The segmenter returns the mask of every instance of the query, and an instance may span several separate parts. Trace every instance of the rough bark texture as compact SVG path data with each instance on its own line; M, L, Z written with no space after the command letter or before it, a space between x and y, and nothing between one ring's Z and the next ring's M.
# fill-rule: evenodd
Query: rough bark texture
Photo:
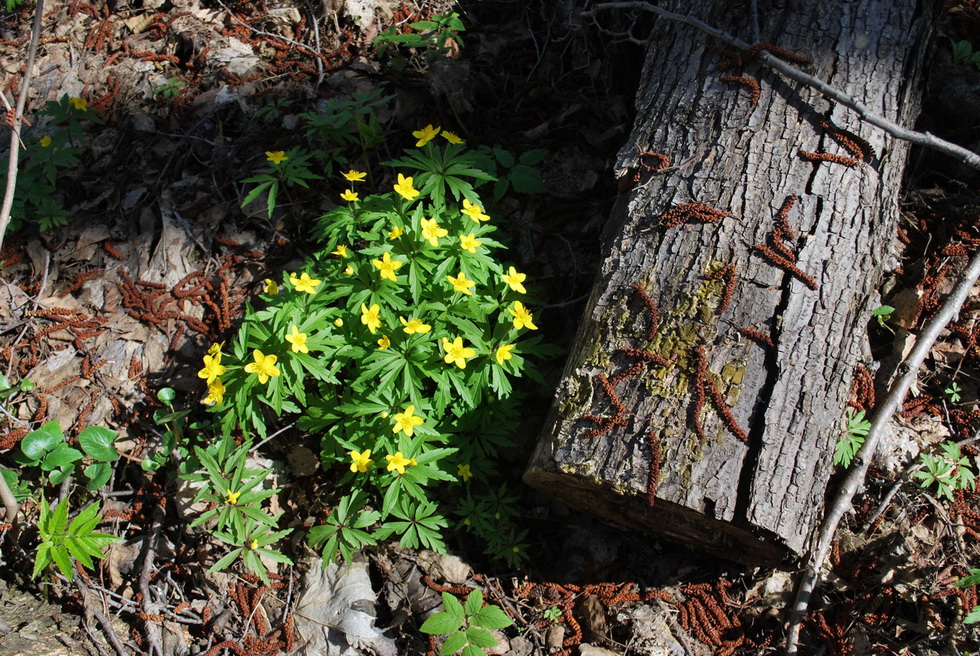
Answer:
M639 166L640 180L623 198L607 232L603 265L526 481L590 511L635 528L652 530L744 562L772 562L803 552L821 516L831 460L856 366L866 360L866 328L882 274L891 264L898 217L898 196L907 146L861 124L852 113L752 62L719 72L726 56L715 51L706 36L685 25L656 21L637 98L638 119L619 159L619 173L628 180ZM814 62L806 68L896 122L909 126L917 115L920 65L934 6L913 0L803 2L762 16L762 38ZM662 2L667 9L691 15L740 37L751 33L742 2ZM802 151L854 157L830 133L836 127L860 136L873 148L859 166L803 159ZM707 224L703 213L671 228L662 214L687 203L701 203L732 215ZM725 75L752 77L762 86L758 105L753 107L750 86L720 80ZM770 262L757 243L795 262L799 274ZM800 198L786 215L788 227L774 237L781 207L792 194ZM655 157L639 157L642 150L667 154L673 166L658 173ZM734 267L734 291L724 306L727 267ZM767 335L773 346L741 333L742 327ZM657 331L644 292L659 312ZM660 461L657 481L651 478L654 451ZM699 353L703 353L706 370L698 376ZM733 423L722 418L728 405Z

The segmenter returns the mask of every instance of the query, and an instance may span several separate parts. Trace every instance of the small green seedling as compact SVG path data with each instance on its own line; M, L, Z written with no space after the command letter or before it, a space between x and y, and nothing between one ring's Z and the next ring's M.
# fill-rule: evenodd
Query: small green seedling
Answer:
M871 422L865 419L865 410L855 412L847 411L845 433L839 439L836 445L836 450L833 462L835 466L839 465L846 469L850 464L857 452L862 446L871 426Z
M89 569L93 567L93 558L104 558L102 548L120 539L112 535L93 532L99 521L99 504L95 503L85 508L68 524L68 498L64 499L53 512L42 495L38 525L41 542L36 552L32 578L35 578L53 562L67 579L73 580L73 570L70 558L75 558L80 564Z
M970 569L970 574L954 584L962 589L980 583L980 569ZM962 621L966 624L972 624L980 622L980 606L975 606Z
M948 388L944 389L944 393L948 396L951 403L957 403L960 401L961 397L960 393L962 389L956 382L952 382Z
M980 70L980 52L975 52L970 42L966 40L957 41L952 43L952 50L953 64L956 66L966 66L973 65Z
M180 95L182 88L186 86L185 82L180 80L176 77L171 77L165 83L160 85L154 90L154 94L160 95L162 98L170 100L177 98Z
M920 459L925 471L917 471L912 475L920 481L921 487L926 488L935 485L938 491L939 498L945 496L949 501L953 501L953 494L955 490L972 490L975 486L975 475L970 468L971 464L969 457L962 454L958 445L950 440L940 445L941 453L938 457L925 453L921 454Z
M433 615L424 622L420 630L428 634L448 634L439 654L445 656L462 651L462 656L483 656L486 650L496 647L498 642L489 631L493 629L502 629L513 623L498 606L490 605L483 606L483 596L481 590L474 590L468 595L465 606L451 594L444 592L442 596L445 611Z
M895 309L894 307L887 305L883 305L872 310L872 315L877 321L880 326L887 328L886 324L890 319Z
M553 606L548 608L543 611L543 617L548 621L553 623L557 623L562 616L563 612L561 608L557 606Z

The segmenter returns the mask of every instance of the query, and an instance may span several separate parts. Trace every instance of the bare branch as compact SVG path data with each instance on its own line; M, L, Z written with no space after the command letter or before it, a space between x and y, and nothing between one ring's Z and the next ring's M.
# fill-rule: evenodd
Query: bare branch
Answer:
M9 224L16 183L19 157L20 135L23 114L27 99L41 27L44 0L37 0L31 37L25 71L12 124L11 143L7 176L7 182L2 205L0 209L0 249L2 249L4 234Z
M939 138L932 134L907 129L875 113L865 105L842 91L780 59L763 50L757 57L766 65L793 80L811 87L824 95L853 110L863 120L879 128L896 138L930 148L965 163L975 169L980 170L980 154ZM688 25L705 33L726 45L743 51L752 47L748 43L692 17L671 12L657 6L641 2L626 1L603 3L582 14L590 17L600 10L623 9L632 9L650 12L666 19Z

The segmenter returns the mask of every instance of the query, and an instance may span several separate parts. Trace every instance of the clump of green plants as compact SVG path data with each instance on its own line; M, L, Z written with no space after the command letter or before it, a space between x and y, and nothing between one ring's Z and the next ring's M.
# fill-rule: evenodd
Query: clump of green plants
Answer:
M120 539L112 535L95 532L99 519L99 503L91 504L77 514L70 524L68 523L69 507L68 498L63 499L53 512L45 497L41 495L40 514L37 525L41 542L36 551L32 578L35 578L53 563L66 578L73 580L72 557L85 567L91 569L94 564L92 558L100 559L104 557L103 548Z
M169 78L166 82L157 86L154 91L154 95L158 95L165 100L173 100L178 98L183 89L186 85L186 83L175 76Z
M962 389L954 380L948 387L943 390L949 399L951 403L956 403L960 402Z
M447 636L439 652L443 656L461 652L462 656L483 656L486 650L497 647L497 641L490 631L508 627L514 622L496 605L484 605L482 592L476 588L467 597L465 605L447 592L441 593L445 610L434 614L427 619L420 628L423 633Z
M959 587L964 588L974 585L980 584L980 569L970 569L968 575L954 584ZM967 614L963 620L964 624L972 624L980 622L980 606L976 606Z
M109 479L112 473L112 464L120 457L114 445L117 435L114 431L98 426L90 426L79 432L78 441L82 451L71 446L65 440L65 435L56 419L27 434L22 440L13 458L22 467L39 467L50 484L60 484L73 475L80 464L84 464L83 473L89 480L85 488L93 492L103 486Z
M952 57L954 66L973 66L980 70L980 52L975 52L970 41L964 40L952 42Z
M86 101L82 98L64 95L58 102L49 101L31 122L39 126L32 135L24 139L24 150L20 155L10 222L7 230L13 232L18 231L26 225L35 225L42 231L68 224L68 214L59 196L57 183L59 174L78 165L80 155L83 151L80 145L85 123L102 124L102 119L89 109ZM0 188L6 187L7 157L0 160Z
M962 454L959 446L955 442L947 441L940 445L940 452L937 456L927 453L920 454L920 461L923 468L912 475L919 480L922 488L935 487L939 497L945 497L952 502L955 490L972 490L975 486L975 475L971 469L971 463L969 457Z
M399 33L399 25L391 25L375 38L376 55L383 60L387 58L390 66L396 70L404 70L410 58L400 49L414 49L421 52L426 61L431 61L448 56L455 50L461 49L464 45L460 34L466 30L457 12L451 12L446 14L432 14L428 19L410 23L407 27L410 31Z
M309 540L329 560L386 539L398 539L401 545L443 551L448 509L463 517L457 526L484 538L490 555L516 564L524 555L524 533L514 525L517 498L499 482L498 460L509 449L516 420L514 378L535 374L526 358L549 351L533 333L537 328L523 274L499 260L501 244L477 188L496 179L477 165L477 159L458 136L430 125L413 133L418 142L402 157L384 164L398 170L394 183L386 189L366 191L368 173L352 169L343 174L342 204L318 219L314 231L322 245L303 268L266 281L257 307L248 307L241 328L229 344L212 346L199 373L225 435L238 428L266 436L269 424L284 415L295 416L302 431L320 435L322 466L342 473L337 484L346 491L325 524L310 531Z
M872 310L872 316L882 328L888 328L886 324L890 319L895 310L894 306L883 305Z
M871 426L870 422L865 417L865 411L861 410L856 413L848 409L844 432L837 441L834 455L833 464L845 468L849 467L853 459L863 444Z

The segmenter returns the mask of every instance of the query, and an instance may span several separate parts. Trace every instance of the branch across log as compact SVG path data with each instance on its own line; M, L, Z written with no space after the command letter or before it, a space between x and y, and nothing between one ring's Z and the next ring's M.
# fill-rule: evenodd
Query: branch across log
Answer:
M918 113L917 76L931 17L918 12L912 0L851 3L838 0L763 17L762 35L778 35L778 42L741 53L724 51L700 33L661 21L654 26L637 100L638 118L626 149L620 153L619 170L638 184L619 204L607 230L602 269L526 481L587 510L635 528L646 529L743 562L775 562L804 553L820 521L832 453L856 366L867 359L865 331L875 291L892 253L898 215L897 198L908 146L879 132L867 130L851 112L806 86L790 84L758 62L760 53L810 64L812 73L899 125L909 125ZM748 18L721 0L705 3L660 3L667 11L693 12L698 20L748 34ZM650 164L653 153L687 165L674 168ZM731 77L756 80L751 97Z

